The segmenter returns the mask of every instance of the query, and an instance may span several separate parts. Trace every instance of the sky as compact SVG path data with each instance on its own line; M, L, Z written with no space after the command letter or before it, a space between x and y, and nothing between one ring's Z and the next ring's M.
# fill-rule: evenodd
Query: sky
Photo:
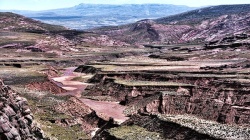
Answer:
M229 4L250 4L250 0L0 0L0 10L35 10L33 11L44 10L53 9L71 7L77 5L81 3L98 4L141 4L145 3L164 4L185 5L192 7L197 7L214 5Z

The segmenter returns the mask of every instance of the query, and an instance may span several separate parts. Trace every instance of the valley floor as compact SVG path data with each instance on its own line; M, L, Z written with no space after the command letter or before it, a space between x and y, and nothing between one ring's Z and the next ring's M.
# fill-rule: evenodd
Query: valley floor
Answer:
M105 48L110 53L103 53L100 58L100 53L73 53L67 56L59 57L47 57L45 53L31 53L29 57L23 52L18 54L14 51L2 48L3 52L12 52L6 60L5 53L1 54L0 76L4 82L20 93L20 95L27 98L35 119L40 125L45 137L63 139L99 139L170 139L250 139L249 117L250 108L249 104L250 100L249 92L250 88L249 74L250 70L249 55L249 46L243 46L235 48L228 47L224 49L216 48L207 48L201 45L177 45L175 46L164 46L160 49L152 48L137 49L133 48L126 48L127 54L109 47ZM94 47L90 49L96 50Z

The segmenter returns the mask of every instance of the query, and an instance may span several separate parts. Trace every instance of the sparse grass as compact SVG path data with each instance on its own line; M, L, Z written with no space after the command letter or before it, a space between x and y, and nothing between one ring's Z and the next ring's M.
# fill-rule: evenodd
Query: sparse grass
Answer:
M245 74L246 77L247 75L249 79L250 69L249 68L247 69L243 69L238 71L239 74Z
M88 74L90 75L85 75L76 77L71 80L73 81L86 82L95 75Z
M134 57L128 57L116 59L115 61L107 62L94 62L89 65L99 69L104 72L124 72L153 71L151 72L158 71L179 71L177 72L185 71L189 72L190 71L200 71L200 67L203 66L218 66L230 64L238 62L237 60L206 60L186 61L167 61L160 59L148 59L144 57L137 57L139 58L132 56Z
M150 132L145 129L145 128L135 125L131 125L133 126L122 126L115 128L111 128L109 131L110 135L111 135L119 139L128 140L143 140L147 139L154 140L163 140L163 138L161 138L160 134L155 132Z
M236 78L237 76L238 75L233 75L227 74L229 75L225 74L197 74L185 73L181 73L179 74L178 75L178 76L183 77L191 77L206 78Z
M63 127L53 123L47 121L45 122L40 122L44 124L42 124L42 129L46 132L46 136L50 138L50 139L67 140L73 140L84 139L89 140L90 138L82 131L80 126L78 125L73 126L69 127Z
M58 113L54 111L51 110L51 111L42 112L37 115L40 115L36 117L43 121L57 120L68 119L72 117L66 115L62 113ZM48 109L49 111L49 108Z
M168 96L166 95L175 96L183 96L185 94L176 92L165 91L161 91L162 96Z
M33 45L31 44L33 44L37 41L35 40L42 39L43 39L47 36L38 34L30 33L22 33L14 32L10 32L4 31L6 32L0 32L1 36L0 37L1 41L0 39L0 45L10 44L17 43L26 43L28 47L29 44Z
M84 96L84 98L91 99L91 100L104 101L114 102L118 101L114 98L110 96Z
M159 86L174 87L180 87L178 86L185 87L192 87L193 85L181 83L169 82L165 82L149 81L133 81L125 80L117 79L116 78L115 83L124 85L129 86Z
M30 67L23 68L5 67L0 67L0 77L4 80L7 85L18 86L24 87L27 84L33 82L45 81L46 80L46 76L43 74L38 72L40 68L41 70L43 67L41 64L40 66Z
M226 79L229 81L242 83L240 84L249 84L250 83L250 79L241 79L237 78L239 79Z
M192 129L200 133L205 134L221 139L249 139L250 137L250 129L247 127L245 127L234 125L221 124L214 121L212 121L201 119L197 117L189 115L162 115L158 114L158 118L164 121L166 121L173 122Z
M47 95L47 98L45 96L43 100L40 100L39 105L39 110L41 111L36 111L35 116L36 120L41 124L42 128L42 129L45 133L47 137L54 138L62 140L68 140L86 139L90 139L82 129L80 125L67 126L63 126L56 123L50 122L53 121L59 121L66 119L71 119L72 117L65 114L56 112L56 110L54 110L50 107L54 106L49 104L55 104L55 101L62 101L62 102L67 100L67 98L62 98L59 96L51 95L53 96ZM52 99L53 98L55 100L50 100L46 99L48 98Z
M186 66L179 65L175 65L159 66L140 66L140 64L135 64L131 66L127 66L125 63L124 66L107 65L91 65L97 68L102 68L100 69L104 72L130 72L147 71L169 71L174 70L191 69L195 69L199 70L199 66L190 66L184 65Z
M53 109L53 106L57 104L59 102L63 102L67 100L69 98L66 96L62 96L64 97L54 95L50 93L44 92L40 92L28 90L24 90L20 88L19 87L19 91L23 97L24 96L27 99L30 107L34 115L36 122L38 122L45 134L45 136L51 139L66 140L88 139L90 139L91 138L85 134L80 125L65 126L55 123L52 122L55 121L59 121L66 119L72 119L72 117L62 113L56 112L57 111Z

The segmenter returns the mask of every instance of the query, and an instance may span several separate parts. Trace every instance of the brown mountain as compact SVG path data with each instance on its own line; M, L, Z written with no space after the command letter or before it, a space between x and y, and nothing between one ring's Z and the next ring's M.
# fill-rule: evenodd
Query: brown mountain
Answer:
M176 15L158 19L154 20L145 20L139 21L135 23L121 26L113 27L105 27L94 30L95 32L107 35L116 39L132 44L169 44L186 43L190 42L195 43L218 40L230 35L244 33L248 34L250 31L249 24L250 26L250 5L244 4L246 5L225 5L209 7L191 11Z

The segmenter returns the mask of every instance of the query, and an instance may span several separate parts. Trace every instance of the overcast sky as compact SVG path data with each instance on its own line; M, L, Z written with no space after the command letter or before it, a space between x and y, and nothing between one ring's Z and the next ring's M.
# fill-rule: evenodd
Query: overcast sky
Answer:
M0 0L0 10L7 10L5 9L12 10L41 10L54 9L67 7L71 7L77 5L81 3L104 4L141 4L145 3L166 4L185 5L193 7L207 6L210 5L233 4L250 4L250 0Z

